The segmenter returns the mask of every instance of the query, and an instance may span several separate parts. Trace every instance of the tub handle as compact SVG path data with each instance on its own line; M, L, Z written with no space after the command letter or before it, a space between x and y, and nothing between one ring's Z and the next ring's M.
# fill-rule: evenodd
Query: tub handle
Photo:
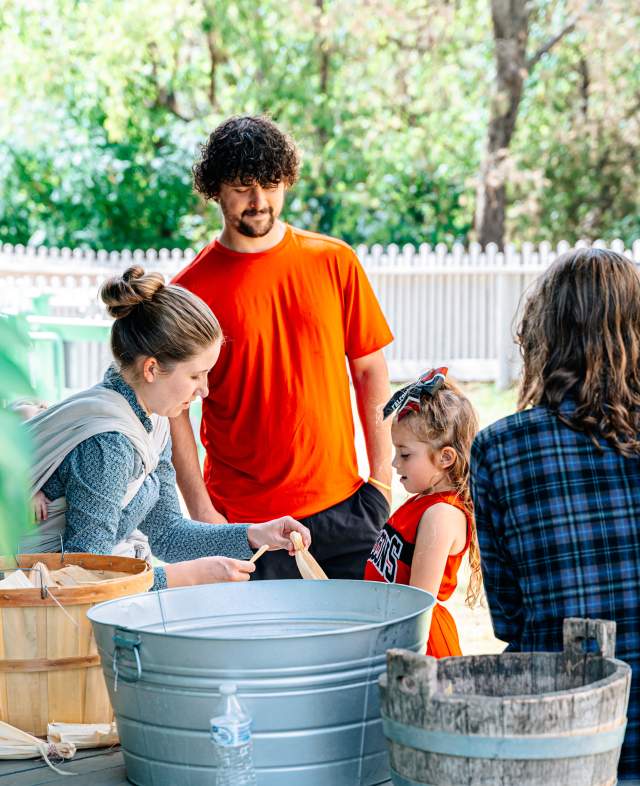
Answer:
M116 631L112 638L113 638L114 647L112 663L112 669L114 673L114 692L117 692L118 678L127 683L134 683L140 680L142 674L142 670L139 649L141 642L140 637L136 634L131 638L131 634L126 631ZM136 670L135 674L122 669L123 664L118 665L122 650L127 650L133 654L135 660Z
M597 643L599 655L606 658L615 658L616 625L614 621L599 619L565 618L563 624L563 648L566 655L583 656L587 653L582 646L586 642L593 641Z

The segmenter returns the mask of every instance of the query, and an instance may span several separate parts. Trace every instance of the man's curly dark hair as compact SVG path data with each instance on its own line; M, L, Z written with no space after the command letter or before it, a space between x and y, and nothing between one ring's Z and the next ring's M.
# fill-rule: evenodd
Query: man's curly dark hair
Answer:
M217 198L222 183L230 183L238 179L245 186L256 182L263 187L272 186L282 181L290 188L298 177L299 157L293 140L281 131L269 118L262 116L241 116L230 118L217 127L211 134L206 144L201 147L201 157L193 166L195 190L208 199Z

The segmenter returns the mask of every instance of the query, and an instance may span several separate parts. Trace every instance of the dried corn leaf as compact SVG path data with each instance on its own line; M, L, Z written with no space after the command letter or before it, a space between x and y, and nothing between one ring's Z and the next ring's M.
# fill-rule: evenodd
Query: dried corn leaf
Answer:
M61 774L68 774L54 767L49 760L49 756L55 756L66 759L72 758L75 754L76 748L74 744L69 742L52 743L46 742L4 722L0 721L0 759L28 759L42 757L51 768Z
M56 583L48 567L43 562L37 562L31 567L30 574L31 581L36 587L45 586L56 586Z
M103 581L117 579L130 576L131 574L120 571L112 571L99 569L95 569L90 572L94 574L96 581Z
M115 722L109 723L83 724L59 723L48 723L48 741L55 744L65 743L73 745L78 749L101 747L108 747L119 744L119 738Z
M51 576L58 586L77 586L87 584L99 583L102 579L96 576L94 571L89 570L77 565L68 565L63 568L51 572Z
M296 563L299 571L303 579L322 580L328 579L326 574L311 554L304 548L302 539L299 533L295 531L291 533L290 538L294 546Z
M0 581L0 589L33 589L34 585L26 574L20 570L15 570L6 573L5 578Z

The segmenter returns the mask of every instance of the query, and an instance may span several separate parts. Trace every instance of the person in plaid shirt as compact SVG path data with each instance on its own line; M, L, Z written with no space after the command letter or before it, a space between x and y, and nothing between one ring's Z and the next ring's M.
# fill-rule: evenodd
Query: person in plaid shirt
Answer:
M600 249L579 249L559 257L541 279L526 305L518 336L524 363L517 413L499 421L479 433L472 447L471 482L484 581L496 637L506 641L510 651L562 651L562 622L565 617L605 618L617 622L616 656L630 664L633 671L626 735L619 766L619 781L640 779L640 279L635 265L622 255Z

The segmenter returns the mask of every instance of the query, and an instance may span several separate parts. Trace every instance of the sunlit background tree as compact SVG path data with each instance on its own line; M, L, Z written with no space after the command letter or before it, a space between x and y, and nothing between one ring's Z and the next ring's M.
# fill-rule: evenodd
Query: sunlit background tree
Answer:
M303 151L302 176L288 200L287 217L299 225L359 243L550 240L622 236L628 243L640 235L637 210L640 169L640 0L263 0L259 4L243 0L5 0L0 15L0 242L116 248L199 246L212 235L218 217L192 193L190 168L199 145L217 122L230 114L267 112L293 134Z

